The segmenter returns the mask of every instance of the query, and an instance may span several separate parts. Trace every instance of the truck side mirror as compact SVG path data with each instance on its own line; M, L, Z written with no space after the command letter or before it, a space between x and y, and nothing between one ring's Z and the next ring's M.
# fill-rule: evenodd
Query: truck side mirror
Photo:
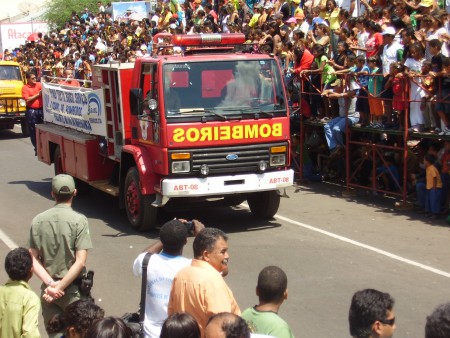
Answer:
M130 98L129 96L130 101L130 105L131 115L133 115L137 116L141 114L142 114L143 108L143 98L142 89L140 88L133 88L131 89L130 90Z

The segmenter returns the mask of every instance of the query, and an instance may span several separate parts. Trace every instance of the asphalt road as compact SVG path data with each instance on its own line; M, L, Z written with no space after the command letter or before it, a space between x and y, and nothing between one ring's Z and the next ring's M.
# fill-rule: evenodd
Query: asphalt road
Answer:
M364 194L348 199L341 197L342 189L328 184L315 183L286 189L290 198L283 199L277 218L269 222L256 222L244 204L236 209L226 208L195 210L165 217L197 218L209 226L219 227L229 235L230 259L230 274L226 278L242 310L256 304L255 286L258 273L265 265L279 265L286 271L289 281L289 296L279 314L288 321L297 337L349 337L347 317L351 296L355 291L365 288L374 288L391 293L396 300L397 330L394 337L423 337L425 317L439 304L450 301L450 230L442 219L431 223L412 212L399 213L393 212L393 201ZM88 216L94 247L89 253L88 266L95 271L94 294L97 304L103 307L108 315L117 315L136 310L139 299L140 279L133 276L131 269L134 258L158 236L157 231L143 234L128 228L125 212L119 210L117 200L95 190L89 195L75 198L74 209ZM36 161L29 140L21 137L19 129L12 131L0 131L0 220L0 256L3 261L11 246L26 246L30 221L38 213L52 206L50 195L50 183L54 168ZM185 249L185 256L192 257L192 237ZM35 291L39 290L39 282L33 277L31 284ZM6 282L6 272L0 270L0 283Z

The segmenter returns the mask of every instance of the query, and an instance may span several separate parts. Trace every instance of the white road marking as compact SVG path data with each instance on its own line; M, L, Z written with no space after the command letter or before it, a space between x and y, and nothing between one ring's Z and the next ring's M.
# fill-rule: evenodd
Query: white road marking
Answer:
M2 240L10 250L17 248L18 246L15 242L0 229L0 240Z
M314 227L307 224L302 223L277 214L274 216L275 218L298 226L333 238L368 250L372 251L390 258L422 269L439 275L450 279L450 273L432 267L397 255L391 253L377 248L348 238L340 235L335 234L331 232Z
M314 227L310 225L296 221L286 217L277 214L273 217L275 218L294 225L325 235L330 237L356 246L362 248L369 250L409 265L414 266L419 268L439 275L450 279L450 273L406 258L391 253L377 248L354 240L348 238L319 228ZM248 209L249 209L248 204L244 202L240 205Z

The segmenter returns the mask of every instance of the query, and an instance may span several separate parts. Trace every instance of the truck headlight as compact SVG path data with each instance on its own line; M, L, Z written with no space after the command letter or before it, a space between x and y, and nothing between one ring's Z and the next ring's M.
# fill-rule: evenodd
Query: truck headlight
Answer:
M19 105L22 107L26 107L26 101L23 99L19 99Z
M183 173L190 172L190 161L174 161L176 162L172 162L172 173Z
M271 154L270 157L270 166L281 166L286 164L286 155L284 154Z
M286 155L287 147L284 145L280 146L275 146L271 147L270 152L270 166L282 166L286 164Z

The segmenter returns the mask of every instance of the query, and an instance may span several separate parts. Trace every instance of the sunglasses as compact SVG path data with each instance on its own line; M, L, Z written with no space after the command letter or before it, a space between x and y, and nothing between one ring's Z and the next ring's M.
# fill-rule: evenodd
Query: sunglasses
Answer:
M393 319L388 319L378 320L382 323L386 325L393 326L395 323L395 317L391 318Z

